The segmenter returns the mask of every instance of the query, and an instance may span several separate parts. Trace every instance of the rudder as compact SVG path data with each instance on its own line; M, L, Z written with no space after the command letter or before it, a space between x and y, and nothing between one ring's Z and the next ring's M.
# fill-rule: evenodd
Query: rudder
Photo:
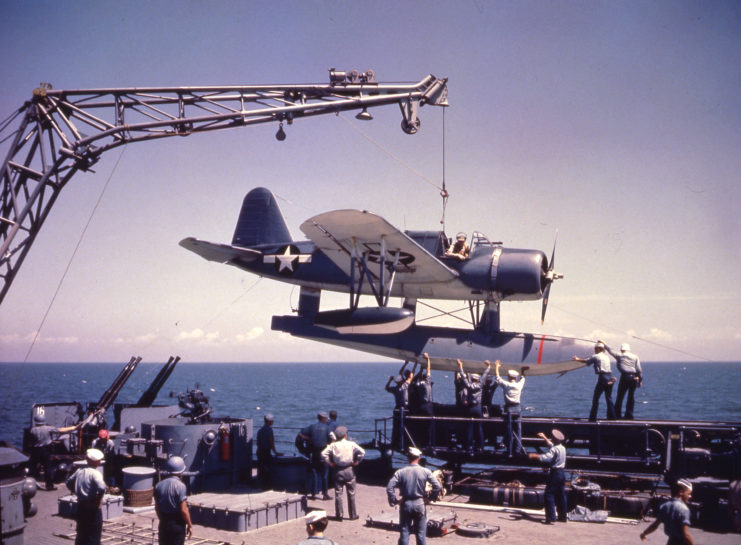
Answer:
M245 196L232 240L232 245L244 247L250 247L262 244L291 242L292 238L288 229L277 202L273 195L268 189L259 187L252 190Z

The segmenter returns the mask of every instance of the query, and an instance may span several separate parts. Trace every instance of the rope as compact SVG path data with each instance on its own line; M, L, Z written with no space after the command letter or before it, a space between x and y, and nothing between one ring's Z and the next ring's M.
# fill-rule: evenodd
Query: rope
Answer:
M360 129L344 116L341 114L337 115L354 130L357 132L383 152L423 180L424 182L441 191L445 190L423 174L406 163L399 157L372 138L366 133Z
M566 310L556 305L551 305L562 312L581 319L603 328L613 330L633 339L678 353L703 361L709 362L713 360L700 355L654 341L650 340L609 325L587 318L583 316Z

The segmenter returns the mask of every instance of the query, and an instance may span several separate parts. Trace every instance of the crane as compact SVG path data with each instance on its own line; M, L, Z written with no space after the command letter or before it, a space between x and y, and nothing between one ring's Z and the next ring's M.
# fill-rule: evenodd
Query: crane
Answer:
M22 263L61 190L77 171L89 171L105 151L130 143L272 122L279 123L276 139L285 140L284 122L289 125L299 118L361 109L355 117L361 120L373 120L368 108L398 103L402 114L401 129L408 134L415 134L421 126L417 111L425 104L447 106L447 79L430 75L413 84L378 84L374 70L329 70L329 84L309 84L186 87L108 88L73 90L59 90L46 83L33 90L32 97L0 126L0 143L11 142L1 170L2 192L0 203L0 305Z

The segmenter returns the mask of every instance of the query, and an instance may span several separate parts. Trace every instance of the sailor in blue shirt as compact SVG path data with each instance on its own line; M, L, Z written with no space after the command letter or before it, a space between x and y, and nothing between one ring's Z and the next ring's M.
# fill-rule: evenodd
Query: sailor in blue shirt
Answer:
M490 362L486 362L486 368L482 376L474 373L470 375L470 380L464 374L462 361L458 359L459 372L463 377L464 384L467 390L468 395L467 406L467 416L480 419L483 415L481 402L482 398L482 384L488 376L490 371ZM466 449L471 450L474 445L474 429L475 431L475 446L478 450L483 448L483 430L481 420L475 423L471 421L468 425L465 446Z
M88 449L86 455L88 466L73 473L66 481L66 485L77 496L77 520L75 545L100 545L101 539L103 522L102 518L101 503L106 490L106 486L101 472L97 469L101 464L104 458L103 453L96 449Z
M595 386L589 420L596 422L600 396L604 393L607 406L607 419L612 420L616 419L614 405L611 397L613 385L615 381L611 372L610 359L605 351L605 344L601 341L597 341L594 348L595 354L588 358L580 358L577 356L573 356L572 360L582 362L593 366L596 374L598 375L598 380Z
M402 426L404 425L403 418L409 409L409 389L414 377L413 372L408 369L403 372L403 376L390 376L385 386L386 391L393 394L395 399L395 406L393 414L392 445L399 450L402 446ZM391 385L392 381L394 381L395 385Z
M154 489L155 510L159 518L158 538L160 545L183 545L186 538L190 538L192 534L192 525L187 504L187 490L185 484L181 481L179 476L185 471L185 462L180 456L173 456L166 461L166 472L171 475L157 484Z
M567 522L567 504L565 486L565 476L566 450L563 444L565 438L562 432L554 428L551 432L552 441L542 432L537 435L542 438L550 448L546 454L529 453L529 458L549 465L550 471L546 483L544 499L546 515L544 523L551 524L557 521Z
M307 487L307 492L311 492L311 499L315 498L321 486L323 500L329 500L328 487L329 467L322 459L322 451L331 440L330 431L328 424L328 414L320 411L317 415L317 422L301 430L300 436L311 441L311 461L310 486Z
M261 483L261 487L265 490L269 489L271 485L271 470L273 463L273 455L278 456L279 454L275 448L274 433L272 428L274 421L273 414L267 413L264 416L264 424L258 431L256 437L256 447L257 463L258 479Z
M54 474L51 462L51 457L53 446L53 436L65 434L78 429L80 425L58 428L47 424L43 409L39 407L33 417L34 426L29 430L29 434L33 441L30 450L30 462L29 466L33 477L39 477L39 466L43 467L44 473L46 490L55 490L54 482L53 478Z
M645 541L647 535L655 531L660 524L664 523L664 531L668 538L667 545L694 545L694 541L689 533L690 519L690 510L687 504L692 496L692 485L688 480L679 479L673 489L672 499L662 504L659 508L656 520L647 528L640 535L641 540Z
M418 464L422 453L418 448L410 447L407 456L409 465L396 471L387 485L387 494L389 505L394 506L400 503L399 519L400 525L400 537L397 545L408 545L411 532L415 533L417 545L425 545L427 528L426 511L424 500L426 484L430 484L432 488L431 498L435 500L443 488L438 480L433 476L431 471ZM396 488L400 491L401 501L396 494Z

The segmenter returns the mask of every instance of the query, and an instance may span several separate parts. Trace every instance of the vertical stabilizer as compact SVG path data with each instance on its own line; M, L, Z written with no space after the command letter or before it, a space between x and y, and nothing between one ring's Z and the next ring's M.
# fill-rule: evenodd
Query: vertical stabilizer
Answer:
M271 192L264 188L255 188L245 196L232 241L232 245L244 247L250 247L268 243L287 243L293 241L276 200Z

